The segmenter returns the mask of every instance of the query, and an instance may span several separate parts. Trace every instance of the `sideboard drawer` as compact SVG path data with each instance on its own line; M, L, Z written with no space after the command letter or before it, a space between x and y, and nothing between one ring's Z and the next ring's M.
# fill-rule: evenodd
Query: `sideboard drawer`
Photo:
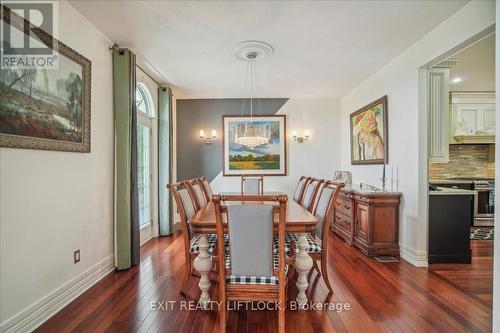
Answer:
M340 213L335 213L335 224L344 229L346 229L346 231L350 231L351 229L351 216L348 216L339 212Z
M352 202L349 198L343 197L338 197L340 198L336 200L335 207L335 211L336 213L340 213L348 216L352 216Z
M353 243L352 216L346 215L336 211L334 215L333 220L331 226L332 231L344 239L349 245Z

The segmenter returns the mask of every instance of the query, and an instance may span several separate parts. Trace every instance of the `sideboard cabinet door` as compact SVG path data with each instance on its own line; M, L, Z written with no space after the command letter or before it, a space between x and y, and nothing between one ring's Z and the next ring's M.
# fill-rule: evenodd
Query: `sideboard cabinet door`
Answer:
M360 202L356 202L355 225L355 244L363 253L367 254L368 250L369 236L369 206Z
M398 232L399 226L399 207L400 199L399 195L372 195L368 196L360 195L355 195L355 238L354 245L358 248L365 254L369 256L389 255L394 256L399 256Z

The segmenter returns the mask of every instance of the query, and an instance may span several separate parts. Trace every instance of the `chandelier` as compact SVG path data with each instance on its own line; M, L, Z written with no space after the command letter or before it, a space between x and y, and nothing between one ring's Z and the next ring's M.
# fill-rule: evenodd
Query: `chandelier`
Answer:
M255 93L256 69L256 60L260 60L266 55L274 53L273 47L266 43L258 41L248 41L240 43L238 47L233 51L234 56L243 61L246 61L247 65L244 83L244 95L241 114L243 118L245 111L245 104L247 99L250 98L250 117L246 122L237 126L234 130L234 135L233 139L235 143L251 149L267 144L271 138L271 127L257 117L254 116L253 101ZM259 113L262 118L262 107L259 100L257 104ZM246 94L249 89L249 98Z
M235 129L235 134L234 141L239 144L247 147L253 149L261 145L268 143L271 137L271 129L269 125L257 124L246 124L240 125Z

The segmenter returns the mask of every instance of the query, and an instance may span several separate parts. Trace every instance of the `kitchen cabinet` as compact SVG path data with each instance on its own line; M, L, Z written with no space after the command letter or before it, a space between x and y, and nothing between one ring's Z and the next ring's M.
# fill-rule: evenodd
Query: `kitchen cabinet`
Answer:
M496 126L495 119L495 112L496 108L494 92L452 92L450 95L451 99L452 113L452 130L453 136L450 143L495 143L495 130Z
M386 255L399 256L399 245L398 241L399 225L399 215L400 193L394 192L369 191L353 186L346 186L341 192L335 204L334 218L330 225L331 231L338 235L349 244L354 246L361 250L365 255L371 256Z
M453 189L442 189L439 191L429 191L429 243L428 248L429 254L428 258L429 263L471 263L470 231L471 223L473 219L473 206L474 192L472 191Z

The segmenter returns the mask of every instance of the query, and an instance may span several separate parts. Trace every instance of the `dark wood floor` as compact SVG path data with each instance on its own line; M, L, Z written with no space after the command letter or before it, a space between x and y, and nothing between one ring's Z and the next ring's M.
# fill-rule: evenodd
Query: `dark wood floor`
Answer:
M343 312L310 310L306 311L287 311L286 332L490 332L492 316L492 241L473 241L473 261L472 265L450 264L433 265L428 269L414 267L403 260L397 263L381 263L366 257L334 236L330 242L329 271L335 293L329 302L349 302L351 309ZM186 310L175 304L173 310L151 310L151 301L187 300L178 294L184 261L182 253L182 237L153 239L141 248L141 265L127 271L111 273L40 327L39 332L218 332L216 311ZM271 311L241 311L230 311L228 332L276 332L277 314ZM326 288L322 280L314 272L310 280L312 284L308 290L308 297L315 302L325 302ZM192 278L188 288L193 296L197 295L197 278ZM296 297L295 280L289 288L290 297ZM212 295L216 298L217 288L212 285Z

